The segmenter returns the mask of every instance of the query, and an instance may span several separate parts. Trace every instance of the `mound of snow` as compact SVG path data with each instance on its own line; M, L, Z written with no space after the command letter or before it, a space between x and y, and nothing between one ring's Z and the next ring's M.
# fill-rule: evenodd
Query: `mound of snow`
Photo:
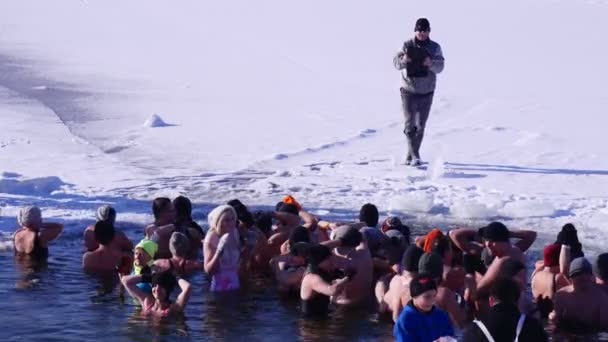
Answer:
M426 213L430 212L434 205L434 197L430 194L422 192L414 192L407 195L400 195L392 197L389 202L389 212L398 212L407 213L411 212Z
M501 215L502 214L508 217L521 218L544 217L550 217L554 215L555 211L554 206L547 202L530 200L520 200L522 201L508 202L501 211Z
M473 218L486 219L497 216L498 213L496 209L492 208L485 204L475 201L463 201L455 204L450 207L450 211L453 216L460 218Z
M61 179L55 176L48 177L45 177L25 180L9 179L0 179L0 193L24 195L50 195L55 191L61 190L62 187L66 185Z
M144 123L144 127L154 128L157 127L165 127L169 126L161 117L155 114L154 114L148 118Z

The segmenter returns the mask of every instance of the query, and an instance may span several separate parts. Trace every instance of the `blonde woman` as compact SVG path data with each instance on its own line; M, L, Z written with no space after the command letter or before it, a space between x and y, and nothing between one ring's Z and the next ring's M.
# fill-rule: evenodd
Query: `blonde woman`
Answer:
M211 291L219 292L235 290L240 288L239 272L240 251L239 236L237 228L237 215L233 207L226 205L222 205L217 207L208 214L208 221L210 228L205 237L204 244L204 270L212 277L211 286Z

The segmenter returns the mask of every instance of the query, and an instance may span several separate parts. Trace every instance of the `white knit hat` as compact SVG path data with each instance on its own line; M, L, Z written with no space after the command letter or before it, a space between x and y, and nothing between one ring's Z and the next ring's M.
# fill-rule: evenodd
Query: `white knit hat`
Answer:
M100 207L99 207L96 212L96 219L99 221L105 221L114 224L116 219L116 212L114 208L109 205L104 205Z
M33 228L39 228L42 224L41 209L35 206L30 206L21 208L17 216L18 225Z
M208 215L208 223L210 227L211 230L215 230L220 227L218 227L221 216L225 214L225 213L229 211L233 213L233 214L236 219L237 215L236 212L232 206L228 205L220 205L212 210Z

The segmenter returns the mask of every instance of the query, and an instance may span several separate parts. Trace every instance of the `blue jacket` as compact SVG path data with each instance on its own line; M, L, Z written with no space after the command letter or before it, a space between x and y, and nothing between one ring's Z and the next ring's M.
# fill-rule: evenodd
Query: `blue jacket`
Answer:
M454 336L454 331L448 315L443 311L435 307L428 313L423 313L417 310L410 301L400 315L397 322L395 323L393 333L397 342L432 342L443 336Z

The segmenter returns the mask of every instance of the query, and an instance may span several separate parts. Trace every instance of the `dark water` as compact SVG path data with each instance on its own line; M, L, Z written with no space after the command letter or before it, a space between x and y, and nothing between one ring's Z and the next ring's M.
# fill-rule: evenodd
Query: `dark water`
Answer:
M157 321L141 318L138 309L127 294L123 302L115 291L108 293L113 287L100 280L84 275L81 270L82 244L82 231L89 222L67 223L63 234L50 247L50 256L47 263L42 265L16 259L10 250L0 253L0 341L33 341L37 340L54 341L153 341L392 341L392 322L381 319L370 309L334 311L328 319L317 321L302 318L299 312L298 301L281 299L276 293L271 279L257 278L247 283L241 293L229 296L219 296L208 292L209 282L205 275L197 274L191 277L193 292L184 317L167 321ZM554 334L553 341L578 340L583 341L608 340L604 334L570 339ZM142 227L133 225L120 226L135 241L141 237ZM536 243L530 260L536 260L540 243Z

